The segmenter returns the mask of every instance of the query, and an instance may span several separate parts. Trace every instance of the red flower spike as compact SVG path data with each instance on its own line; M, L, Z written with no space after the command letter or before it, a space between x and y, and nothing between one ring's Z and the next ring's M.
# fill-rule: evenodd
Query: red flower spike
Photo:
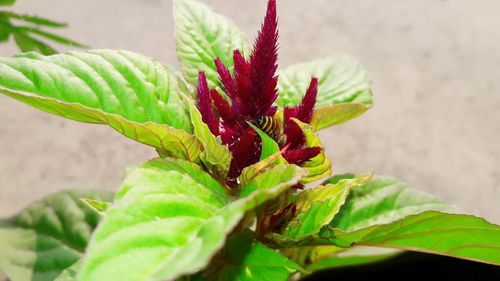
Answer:
M254 45L254 49L248 61L238 49L233 52L234 72L232 76L228 67L224 65L220 59L216 59L215 63L223 89L231 101L227 101L214 89L208 89L205 74L200 72L198 90L198 106L204 121L215 135L220 135L223 144L227 144L233 156L230 166L228 185L237 186L236 179L244 168L259 161L261 150L261 140L254 130L248 126L248 122L253 123L263 117L276 115L277 107L272 105L278 97L277 88L277 64L278 36L276 6L276 0L269 0L265 18ZM280 141L280 148L284 151L283 156L289 163L302 165L321 152L320 147L306 148L306 138L301 129L291 118L296 118L302 122L307 123L311 122L318 89L318 80L313 78L299 106L284 109L283 133L287 138L276 137L287 141Z
M230 73L229 69L224 65L220 59L216 59L215 62L219 76L220 76L220 80L224 87L224 89L226 93L230 98L234 98L236 92L235 85Z
M198 81L197 94L198 102L197 107L201 114L203 122L207 124L211 132L215 135L219 135L219 122L214 113L212 106L211 98L210 98L208 85L206 77L204 72L200 72L198 76Z
M292 149L301 148L305 143L305 137L300 127L292 120L297 114L297 108L284 108L284 132L287 137L287 144L289 144Z
M245 97L252 101L252 111L247 112L247 116L252 119L265 115L277 97L277 89L276 91L277 79L276 73L277 67L278 34L277 25L276 0L270 0L268 4L266 16L260 32L254 45L254 51L250 58L249 89L249 95Z
M222 120L229 123L233 123L234 121L234 117L229 104L215 89L211 89L213 90L210 90L210 96L216 109L219 116Z
M230 167L229 174L228 173L229 178L234 179L240 175L242 170L246 167L251 165L259 161L260 156L261 152L261 142L260 138L253 129L249 127L241 137L236 141L229 148L232 153L233 157Z
M304 145L305 141L305 137L300 127L290 118L295 118L302 122L306 123L310 123L313 115L318 89L318 82L317 78L312 78L309 86L304 97L299 105L295 107L291 108L285 108L284 114L285 124L285 133L290 144L292 148L296 148Z
M322 149L319 147L307 147L309 148L305 148L288 150L283 154L283 156L289 163L297 165L302 165L316 156L321 153Z
M232 97L233 103L233 111L240 115L244 115L243 111L246 106L245 101L242 97L248 96L248 90L249 82L248 77L249 71L249 67L248 63L243 56L239 50L235 50L233 53L234 67L234 73L236 89L236 94Z
M318 90L318 78L312 78L309 86L304 97L303 98L299 106L295 117L302 122L310 124L314 109L316 103L316 99Z

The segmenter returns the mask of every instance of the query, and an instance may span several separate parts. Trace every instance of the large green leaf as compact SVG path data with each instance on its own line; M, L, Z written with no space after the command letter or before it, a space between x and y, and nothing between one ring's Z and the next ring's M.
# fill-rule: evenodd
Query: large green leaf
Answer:
M187 133L192 131L187 102L177 87L176 77L164 66L147 57L126 51L95 50L87 52L71 52L49 56L44 56L33 53L29 53L13 58L0 58L0 92L44 111L79 121L109 125L124 135L138 141L169 152L168 155L195 160L201 151L201 146L195 138Z
M453 209L443 202L411 189L408 185L392 178L386 177L377 177L372 181L352 190L347 201L341 211L328 226L321 231L318 243L323 244L331 243L340 247L348 247L354 244L372 246L393 248L439 254L500 265L500 227L490 223L481 218L462 214L455 214Z
M385 176L375 176L372 180L353 189L351 191L346 202L338 214L330 224L331 227L338 228L347 231L351 231L358 230L373 225L390 223L411 215L430 210L448 212L454 212L457 210L447 203L410 187L408 184L391 177ZM334 176L325 182L328 183L337 183L342 180L355 178L357 175L349 174Z
M312 77L317 77L319 81L317 101L317 109L314 114L312 124L313 128L317 130L345 122L360 115L368 109L369 109L372 103L372 95L370 87L370 83L366 72L360 64L349 56L345 55L336 55L306 63L292 66L280 72L278 86L280 93L277 103L280 107L297 105L304 95Z
M290 176L274 186L274 174L261 174L262 188L238 200L231 199L223 186L194 164L183 160L166 158L151 160L128 175L116 197L114 205L107 210L105 218L96 231L92 239L79 276L79 280L172 280L180 276L194 273L205 267L216 252L223 246L227 234L236 226L247 210L252 209L266 201L274 198L296 183L303 174L302 169L291 165L282 167L281 173Z
M41 201L31 205L14 217L0 224L0 269L13 281L31 280L36 281L54 280L63 270L77 261L82 255L91 234L99 220L99 216L79 199L83 197L98 200L112 200L112 193L104 191L75 190L56 193L47 197Z
M249 55L250 45L245 36L232 21L225 17L216 13L209 7L199 1L191 0L174 0L174 12L176 28L176 45L179 58L184 76L189 83L196 85L199 71L205 71L208 81L210 87L221 87L215 65L214 61L217 57L227 66L232 70L233 62L232 56L233 50L238 49L246 55Z
M234 235L229 238L226 245L219 254L214 257L210 266L206 271L207 279L212 280L226 281L231 280L239 280L243 281L247 280L276 281L286 281L290 275L296 271L300 271L304 272L303 268L294 262L288 259L276 251L269 248L254 239L256 238L249 231L245 233Z
M313 189L307 189L297 195L293 200L296 207L296 216L285 225L282 235L282 239L297 241L304 239L305 237L317 234L321 228L331 222L334 217L339 211L341 207L344 203L351 189L369 180L371 176L366 176L350 179L343 179L334 184L326 184Z

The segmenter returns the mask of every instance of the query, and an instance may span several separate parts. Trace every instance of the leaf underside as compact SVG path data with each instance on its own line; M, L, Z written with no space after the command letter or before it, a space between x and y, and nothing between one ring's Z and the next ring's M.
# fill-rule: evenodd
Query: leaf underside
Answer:
M500 264L500 227L490 223L481 218L463 214L457 214L455 209L444 202L433 198L428 195L411 189L408 185L393 178L380 176L367 183L353 189L342 209L332 222L320 232L318 244L331 244L341 247L349 247L353 245L361 245L392 248L438 254L495 264Z
M71 52L48 56L44 56L29 52L13 58L0 58L0 92L41 110L78 121L102 124L107 124L128 137L151 146L167 151L169 155L180 157L194 161L201 151L201 144L188 133L192 131L186 98L178 88L176 78L169 69L147 57L126 51L94 50L87 52Z
M73 190L60 192L49 196L41 201L32 204L14 217L0 224L0 269L13 281L46 281L53 280L65 269L77 261L82 255L92 232L99 220L100 216L83 203L80 198L89 198L106 201L112 200L112 193L104 191Z

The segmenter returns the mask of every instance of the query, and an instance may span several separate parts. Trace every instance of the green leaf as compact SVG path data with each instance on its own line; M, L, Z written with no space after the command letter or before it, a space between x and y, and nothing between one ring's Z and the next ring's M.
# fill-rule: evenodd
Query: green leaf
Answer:
M303 183L307 183L315 181L325 177L331 175L331 161L326 155L323 148L322 152L311 159L301 166L304 168L310 173L300 181ZM298 120L293 118L293 121L300 127L303 132L305 136L306 142L306 147L319 147L324 148L318 136L310 125L303 123Z
M73 190L61 192L51 195L42 200L31 205L14 217L0 224L0 269L13 281L37 281L54 280L63 270L77 261L82 255L88 240L99 219L98 215L79 200L84 197L98 200L112 200L112 193L104 191Z
M248 56L250 52L250 45L245 36L232 21L225 17L216 13L210 8L201 2L193 0L174 0L174 13L176 28L176 42L177 52L185 79L192 85L196 85L199 71L205 71L207 78L210 87L222 87L218 77L214 61L217 57L227 66L232 70L233 64L232 54L234 49L239 49L244 54Z
M373 225L390 223L411 215L430 210L446 212L456 212L456 209L451 206L447 203L422 192L411 188L408 184L391 177L385 176L375 176L372 180L353 189L351 191L346 202L338 214L330 224L330 227L338 228L347 231L352 231L361 229ZM357 175L349 174L334 176L325 182L330 183L335 183L347 179L353 179Z
M0 0L0 6L8 6L12 5L17 1L15 0Z
M79 277L79 281L94 280L170 280L197 272L206 266L212 257L224 244L226 236L238 223L245 213L266 201L273 199L295 183L302 174L302 170L294 165L285 168L296 173L283 172L290 176L286 185L282 183L268 188L262 188L239 200L230 197L223 186L193 163L177 159L154 159L139 167L126 178L112 205L91 240ZM270 179L264 183L271 183Z
M17 27L13 27L12 31L14 36L14 40L21 51L26 52L37 51L45 55L51 55L56 53L55 49L44 43L32 37L28 34L22 30L18 30Z
M225 179L229 170L232 155L227 146L222 144L220 137L215 137L211 132L208 126L202 121L202 117L200 113L192 103L191 105L191 120L193 124L195 136L199 139L204 149L200 156L201 160L217 179Z
M291 273L298 271L305 272L303 268L294 262L288 259L276 251L269 248L256 240L252 233L247 232L233 235L228 239L226 246L222 249L221 253L214 257L211 264L205 272L209 280L218 280L222 281L231 280L253 280L286 281Z
M27 15L17 14L12 12L6 11L0 11L0 16L2 16L17 20L35 24L40 26L57 27L67 27L67 23L59 22L44 18L37 16Z
M297 195L293 200L296 206L297 211L297 215L285 225L282 237L294 241L299 241L309 236L317 234L321 228L331 222L334 217L339 211L341 207L344 203L351 189L369 180L371 176L364 176L351 179L344 179L334 184L326 184L313 189L307 189Z
M81 198L81 199L88 207L92 209L96 212L101 215L103 215L108 207L113 203L109 202L105 202L88 198Z
M78 121L109 125L121 133L130 138L165 151L169 155L196 161L202 148L194 136L188 134L192 129L186 99L178 89L176 78L169 69L149 58L127 51L94 50L87 52L71 52L49 56L44 56L33 53L29 53L13 58L0 58L0 92L41 110Z
M283 254L292 260L296 262L310 271L315 271L340 267L360 265L376 262L391 258L403 252L403 251L395 249L360 246L345 249L333 246L312 246L310 247L298 247L285 249L281 250Z
M286 164L287 162L281 157L282 153L283 152L279 151L274 154L258 162L243 169L242 173L238 179L241 185L244 186L248 183L252 181L256 176L262 173L267 169L277 164Z
M361 115L372 107L362 103L352 102L350 103L343 103L324 106L316 109L313 114L313 117L310 124L315 131L330 127L336 125L341 124L357 117Z
M250 123L248 123L259 135L261 137L262 143L262 149L261 153L260 160L261 161L275 154L280 151L280 149L278 143L272 138L267 134L261 130L261 129Z
M402 253L400 250L387 248L367 247L360 246L336 253L332 254L329 254L322 248L330 246L319 246L314 250L318 256L314 258L312 263L307 268L308 270L313 271L349 266L357 266L377 262L391 258L392 258Z
M75 281L77 280L77 276L82 264L82 260L81 259L69 267L64 270L54 281Z
M278 86L280 93L277 104L282 107L299 104L306 91L312 77L317 77L319 82L316 108L318 108L314 114L312 124L314 129L317 130L345 122L360 115L372 106L372 93L370 87L370 82L367 76L366 72L360 64L349 56L345 55L334 55L326 58L292 66L286 69L279 74L279 79Z
M425 194L410 189L408 185L392 178L386 177L376 177L374 180L352 190L347 201L341 211L327 227L323 228L319 236L323 244L325 240L339 247L348 247L354 245L361 245L392 248L438 254L494 264L500 264L500 227L490 223L481 218L463 214L452 214L455 210L442 201L433 198Z
M1 13L0 16L0 43L3 42L8 41L9 38L12 31L11 25L10 24L7 19L2 18Z
M61 44L68 45L74 47L84 48L88 48L88 46L70 39L42 30L38 28L33 27L17 26L15 28L26 33L30 33L35 34L39 36Z
M251 195L255 195L257 191L262 191L274 193L273 197L262 201L261 203L275 198L289 187L297 183L307 172L303 169L295 165L279 164L266 169L256 174L241 187L241 191L239 197L242 198L248 197Z

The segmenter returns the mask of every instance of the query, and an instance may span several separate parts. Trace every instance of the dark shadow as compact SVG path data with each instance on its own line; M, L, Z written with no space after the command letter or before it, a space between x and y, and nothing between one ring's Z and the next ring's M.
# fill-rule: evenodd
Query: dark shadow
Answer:
M413 280L418 277L424 280L500 280L500 266L491 265L442 256L409 252L393 258L383 261L361 266L356 266L320 271L309 276L303 280L311 281L316 280L364 280L361 278L370 278L368 280L377 280L379 276L382 280Z

